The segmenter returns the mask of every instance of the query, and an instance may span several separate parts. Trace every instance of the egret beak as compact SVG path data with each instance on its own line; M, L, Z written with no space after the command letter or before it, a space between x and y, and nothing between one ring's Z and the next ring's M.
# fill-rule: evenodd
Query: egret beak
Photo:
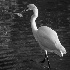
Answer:
M25 10L27 11L32 10L29 8L27 9Z
M28 11L30 9L25 10Z

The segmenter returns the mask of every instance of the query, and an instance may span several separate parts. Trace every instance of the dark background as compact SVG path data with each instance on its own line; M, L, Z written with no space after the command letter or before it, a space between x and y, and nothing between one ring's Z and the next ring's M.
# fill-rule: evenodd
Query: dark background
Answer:
M56 0L8 0L4 1L0 1L0 44L4 43L3 44L5 45L0 45L0 70L48 70L47 66L48 66L47 60L43 63L39 62L43 60L45 56L44 57L45 53L44 50L41 49L39 45L36 41L33 35L30 22L30 19L33 13L32 11L27 11L26 13L25 9L27 9L27 5L30 4L35 4L37 7L39 11L39 15L36 21L37 25L37 27L43 26L47 26L50 27L56 31L58 35L60 41L62 45L66 48L67 52L68 53L63 56L64 57L59 57L59 56L53 53L48 53L51 69L52 70L69 70L70 68L70 42L69 44L70 40L70 2L67 0L58 0L60 1ZM21 17L14 13L20 13L24 16L22 17Z

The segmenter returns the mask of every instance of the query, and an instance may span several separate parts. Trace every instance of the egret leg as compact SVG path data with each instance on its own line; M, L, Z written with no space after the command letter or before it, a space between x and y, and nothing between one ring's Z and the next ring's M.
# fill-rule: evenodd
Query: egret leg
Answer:
M46 52L45 55L44 59L41 61L39 62L44 63L46 61L47 53L47 51L44 52Z
M45 51L46 53L45 54L45 58L41 61L39 62L44 63L46 60L47 58L48 64L48 69L51 70L50 65L49 59L47 53L46 49Z
M45 62L45 57L42 61L39 62L43 63Z
M47 53L46 49L45 52L46 52L45 55L45 61L47 57L48 65L49 70L51 70L50 65L49 59Z
M52 70L50 68L50 64L49 59L47 54L46 57L47 55L48 66L49 70Z

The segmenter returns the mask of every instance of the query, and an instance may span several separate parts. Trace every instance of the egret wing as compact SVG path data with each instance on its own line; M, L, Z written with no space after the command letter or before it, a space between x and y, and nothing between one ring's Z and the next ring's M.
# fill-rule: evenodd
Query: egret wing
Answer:
M55 46L55 45L57 38L58 40L57 34L53 32L54 31L48 28L42 28L41 30L40 28L37 34L38 36L38 40L39 44L41 44L45 50L46 48L49 49L54 50L58 48Z

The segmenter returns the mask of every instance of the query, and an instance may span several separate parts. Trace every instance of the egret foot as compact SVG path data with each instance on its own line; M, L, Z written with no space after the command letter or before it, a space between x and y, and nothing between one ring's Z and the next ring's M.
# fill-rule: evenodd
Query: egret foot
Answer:
M41 61L39 62L44 63L46 60L46 55L45 53L45 58Z
M46 60L47 58L48 64L48 69L51 70L50 65L49 59L47 54L46 56L46 52L45 54L45 58L41 61L39 62L44 63Z

